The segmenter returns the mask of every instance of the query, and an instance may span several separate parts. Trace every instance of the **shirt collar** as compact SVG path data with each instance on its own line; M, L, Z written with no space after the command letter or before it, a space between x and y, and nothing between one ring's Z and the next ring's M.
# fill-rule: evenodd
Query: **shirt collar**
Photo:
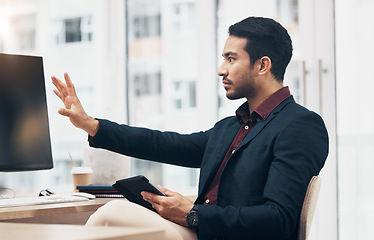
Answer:
M249 111L248 102L243 103L236 111L236 116L238 120L241 124L251 119L254 120L260 119L266 120L267 118L274 109L283 101L290 96L291 96L288 85L287 86L280 89L274 93L264 101L250 114Z

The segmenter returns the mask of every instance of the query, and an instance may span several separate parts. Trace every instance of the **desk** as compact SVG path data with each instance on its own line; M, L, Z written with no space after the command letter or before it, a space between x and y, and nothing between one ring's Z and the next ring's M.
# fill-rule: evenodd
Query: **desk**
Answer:
M0 223L1 240L21 240L28 239L49 240L53 239L54 240L85 240L90 239L94 240L98 239L113 240L152 240L160 240L164 239L164 234L162 230L147 228L114 227L90 227L70 225L39 224L8 223Z
M67 239L71 240L96 239L115 240L119 239L128 240L160 240L164 239L164 231L159 229L145 228L115 227L94 227L76 226L85 224L89 216L99 208L109 201L114 199L108 198L97 198L93 200L78 202L26 206L18 207L0 208L0 232L1 240L22 240L26 239L53 240Z
M25 206L4 208L0 208L0 222L37 223L62 224L71 224L84 225L90 215L113 198L97 198L92 200L79 202L62 203L52 204L39 205Z

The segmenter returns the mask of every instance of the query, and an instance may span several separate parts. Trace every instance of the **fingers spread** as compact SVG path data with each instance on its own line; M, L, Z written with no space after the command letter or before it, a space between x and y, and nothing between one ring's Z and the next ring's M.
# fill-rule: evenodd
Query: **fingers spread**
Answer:
M62 100L66 95L67 97L68 93L66 89L67 89L67 86L60 80L54 76L50 77L52 78L52 82L60 93L60 97ZM63 98L61 98L62 96Z
M66 82L66 85L70 94L74 95L76 94L75 92L75 88L71 80L69 75L67 74L69 73L64 73L64 77Z
M63 100L62 96L58 90L54 89L53 88L53 92L63 101Z

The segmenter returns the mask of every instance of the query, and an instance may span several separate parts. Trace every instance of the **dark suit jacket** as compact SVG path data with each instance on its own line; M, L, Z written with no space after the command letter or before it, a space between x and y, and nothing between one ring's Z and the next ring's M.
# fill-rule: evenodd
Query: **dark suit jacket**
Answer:
M183 166L200 168L199 194L197 200L199 215L199 239L286 239L291 240L296 239L298 222L304 197L308 183L313 175L318 175L325 162L328 152L328 135L323 121L320 116L295 103L292 95L275 108L266 120L260 121L246 137L235 152L230 158L224 169L220 180L217 198L217 205L202 205L204 196L227 151L240 127L236 117L229 117L217 122L213 128L207 131L190 134L180 134L172 132L164 132L115 124L106 120L100 120L100 128L91 146L103 148L134 157Z

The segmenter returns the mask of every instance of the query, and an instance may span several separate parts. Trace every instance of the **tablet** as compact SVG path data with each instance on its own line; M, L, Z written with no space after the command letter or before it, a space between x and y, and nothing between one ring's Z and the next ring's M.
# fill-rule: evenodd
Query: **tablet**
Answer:
M140 175L138 176L132 177L116 181L116 183L112 185L114 189L115 189L126 198L130 201L134 203L138 204L151 210L157 212L152 206L150 203L144 200L141 194L142 191L153 193L158 195L165 196L162 192L152 185L149 181L145 176Z

